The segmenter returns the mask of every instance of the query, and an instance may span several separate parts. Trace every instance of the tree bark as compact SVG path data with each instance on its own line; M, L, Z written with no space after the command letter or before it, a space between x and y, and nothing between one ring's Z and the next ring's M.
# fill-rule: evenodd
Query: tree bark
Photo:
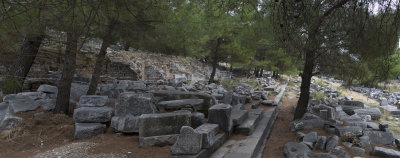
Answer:
M294 120L299 119L305 114L307 109L309 100L310 92L310 87L313 69L314 69L314 63L313 59L314 57L314 53L312 52L307 52L304 66L302 75L301 77L302 79L300 91L301 91L299 100L298 101L295 112L294 116Z
M13 64L10 68L10 73L11 73L13 77L17 78L21 86L29 72L31 67L33 64L38 52L40 46L44 37L43 35L26 35L22 44L20 52L15 60ZM18 90L21 91L22 89Z
M219 60L218 59L218 54L219 48L221 44L222 40L222 38L218 38L217 40L217 44L215 50L213 54L213 60L212 65L213 69L212 67L212 72L210 76L209 83L210 84L215 82L214 80L216 72L216 69L218 65Z
M256 77L260 76L259 75L259 69L256 67L255 66L254 75Z
M56 102L56 106L53 112L56 113L68 114L70 96L71 86L72 81L75 70L76 61L77 43L78 37L75 33L71 32L67 32L67 41L65 54L64 59L64 65L61 78L59 81L58 86L58 93Z
M87 95L94 95L97 89L98 83L99 82L103 67L104 61L107 51L108 46L111 44L112 38L112 33L116 24L116 21L112 20L111 20L108 26L107 31L104 37L103 38L103 42L99 53L97 57L91 80L88 91L87 90Z

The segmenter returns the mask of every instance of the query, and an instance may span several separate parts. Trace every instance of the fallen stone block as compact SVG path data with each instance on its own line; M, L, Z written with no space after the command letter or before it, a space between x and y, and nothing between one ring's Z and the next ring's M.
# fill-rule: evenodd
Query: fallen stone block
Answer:
M163 101L158 103L157 106L162 109L177 109L188 108L199 109L201 108L196 106L202 106L204 102L204 99L183 99L181 100L175 100Z
M361 127L355 126L337 126L336 129L336 133L340 136L342 136L346 134L346 133L350 133L358 136L362 136L363 134L363 129Z
M360 137L359 136L360 142L360 144L362 147L371 148L370 140L369 136L365 135Z
M316 149L323 150L325 149L326 141L326 136L318 136L318 138L316 144Z
M139 137L139 146L142 147L148 147L155 146L162 147L168 145L173 145L176 141L179 135L180 134L174 134L170 135L155 136L145 137Z
M291 131L295 131L309 129L316 129L316 128L320 129L324 128L325 121L321 119L313 119L311 120L304 120L296 121L292 121L290 125L291 129Z
M125 93L121 93L118 100L118 104L116 104L115 115L118 116L123 116L128 115L139 116L143 114L152 114L157 112L157 110L154 104L153 103L153 98L152 94L141 93L123 92Z
M317 141L318 138L317 133L318 132L311 132L307 134L303 137L303 142L309 142L313 143Z
M315 153L317 154L313 154L309 157L314 158L339 158L335 155L334 155L327 153Z
M97 123L76 123L75 125L75 129L74 138L77 139L87 139L97 135L102 134L105 132L106 126L105 124Z
M174 155L193 155L199 153L202 148L202 134L197 132L197 131L192 128L188 126L183 126L181 130L180 131L180 135L179 135L177 140L173 146L171 148L171 154Z
M199 112L192 112L191 115L191 126L192 128L196 128L200 126L204 123L206 122L205 117L205 115L203 113Z
M41 84L37 90L39 92L54 94L57 94L58 92L58 88L56 86L46 85L48 84L43 84L42 86Z
M84 123L103 123L111 121L111 119L113 115L113 109L108 107L80 107L82 108L75 109L74 112L73 117L75 121L75 122Z
M365 150L365 149L357 147L351 147L351 150L358 155L363 156L365 156L366 151Z
M105 105L108 101L108 96L91 95L83 95L85 96L81 96L79 102L77 104L77 108L84 107L101 107L105 106Z
M138 116L126 115L128 116L116 117L112 117L111 121L111 125L110 126L116 130L123 133L138 133L139 131L139 116Z
M368 136L370 139L371 143L385 145L393 145L393 134L391 132L377 131L364 131L364 135Z
M156 98L160 98L159 102L160 101L176 100L187 99L203 99L204 101L202 105L200 106L195 106L199 109L194 109L197 111L204 111L208 110L208 108L215 104L215 100L213 100L212 96L204 93L192 92L174 91L168 91L165 90L161 91L151 91L151 92Z
M379 109L377 108L369 108L367 109L358 109L354 110L354 112L361 116L362 115L370 115L372 120L379 120L381 116L381 113Z
M231 116L231 106L227 104L217 104L208 109L208 121L209 123L218 124L220 129L226 132L230 133L232 129L233 125L233 122Z
M376 146L376 148L375 146L372 152L372 155L379 157L386 158L400 158L400 151L392 150L394 149L389 149L381 147Z
M23 121L24 120L20 117L14 116L10 114L5 114L3 118L2 119L1 121L0 119L0 130L6 130L10 129L14 127Z
M183 111L181 112L170 113L150 114L144 114L140 116L139 125L139 136L142 137L158 136L165 135L179 134L180 130L182 126L190 126L191 124L191 113L188 111Z
M36 109L40 106L35 100L28 96L21 95L17 95L12 99L8 99L8 103L10 107L14 113L20 113L28 111L31 111Z
M231 103L232 105L241 104L245 104L246 102L246 96L244 95L242 95L234 93L232 97L232 103Z
M335 135L333 136L328 137L326 144L325 150L326 149L328 151L330 151L334 149L337 145L339 140L339 137Z
M331 154L335 155L340 158L351 158L350 156L343 146L338 146L336 147L329 152Z
M231 104L232 102L233 92L229 91L230 92L226 92L223 94L223 98L224 104Z
M42 99L35 101L41 106L43 110L47 111L49 110L53 110L55 108L56 104L56 99Z
M217 124L211 124L208 123L204 124L195 129L198 133L202 134L202 148L205 149L212 147L212 146L216 140L216 135L217 137L218 131L219 129Z
M300 157L309 157L311 155L311 151L308 146L302 143L293 142L289 142L284 145L284 155L289 158Z
M246 110L232 110L232 114L231 115L233 122L233 126L236 126L242 124L248 117L248 111Z

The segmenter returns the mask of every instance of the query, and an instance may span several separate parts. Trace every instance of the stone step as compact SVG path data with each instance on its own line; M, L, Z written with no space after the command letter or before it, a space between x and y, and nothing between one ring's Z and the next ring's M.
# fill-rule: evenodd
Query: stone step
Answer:
M231 115L231 117L233 121L233 126L236 126L242 124L248 117L248 111L246 110L232 110Z
M248 117L244 122L235 128L235 133L237 133L242 134L247 136L251 135L254 131L254 130L257 126L263 115L264 111L263 109L253 109L253 110L249 112Z
M226 142L216 151L209 157L212 158L253 158L259 156L261 152L266 139L269 135L273 125L276 119L278 108L279 107L275 107L268 110L260 115L262 116L258 126L254 129L254 133L244 139L240 140L235 140L231 139Z

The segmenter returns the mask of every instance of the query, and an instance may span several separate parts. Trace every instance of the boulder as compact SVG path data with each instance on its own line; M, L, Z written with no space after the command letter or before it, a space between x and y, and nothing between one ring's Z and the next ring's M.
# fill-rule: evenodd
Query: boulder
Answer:
M386 158L400 158L400 151L392 150L394 149L389 149L381 147L376 146L376 148L375 146L372 152L372 155L379 157Z
M284 154L287 158L302 157L309 157L311 155L311 151L308 146L302 143L293 142L289 142L284 145Z
M179 134L180 130L182 126L190 126L191 124L191 113L188 111L183 111L181 112L168 113L150 114L144 114L140 116L139 125L139 136L142 137L158 136L165 135Z
M381 113L379 109L377 108L368 108L366 109L358 109L354 110L354 112L361 116L364 115L370 115L372 120L379 120L381 116Z
M77 139L87 139L97 135L101 134L105 132L106 126L105 124L97 123L76 123L75 125L75 129L74 138Z
M208 121L209 123L218 124L220 129L226 132L230 133L232 129L233 125L233 122L231 116L232 110L230 105L228 104L219 104L212 106L208 111Z
M339 137L335 135L333 136L328 137L326 144L325 150L326 149L328 151L330 151L334 149L337 145L339 140Z
M198 132L192 128L188 126L183 126L180 131L180 135L179 135L177 140L175 144L171 147L171 154L174 155L194 155L198 153L199 153L202 148L202 134Z
M23 121L24 120L20 117L15 116L10 114L5 114L3 118L0 118L3 120L0 120L0 130L6 130L10 129L14 127Z
M81 96L79 102L77 104L77 108L84 107L101 107L105 106L105 105L108 101L108 96L91 95L83 95L85 96Z
M360 145L363 147L370 148L371 147L370 140L369 136L365 135L360 137L359 136L360 141Z
M39 92L47 93L52 94L57 94L58 92L58 88L56 86L46 85L48 84L43 84L42 86L41 84L37 90Z
M139 116L127 115L126 116L116 117L112 117L111 121L111 125L109 125L117 131L124 133L138 133L139 131Z
M111 121L111 119L113 115L113 109L108 107L80 107L82 108L75 109L74 112L73 117L75 121L75 122L84 123L102 123Z
M117 116L123 116L128 115L139 116L143 114L152 114L157 112L157 110L154 104L153 103L153 96L150 94L141 93L123 92L125 93L121 93L118 100L118 104L116 105L115 114Z

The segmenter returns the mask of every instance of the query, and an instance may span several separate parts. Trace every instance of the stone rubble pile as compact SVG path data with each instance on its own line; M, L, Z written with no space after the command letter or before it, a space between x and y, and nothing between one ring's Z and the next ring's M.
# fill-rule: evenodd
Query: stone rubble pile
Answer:
M346 151L351 151L351 153L361 157L367 155L366 150L373 150L372 155L380 157L400 157L400 153L391 149L376 146L374 145L396 147L399 138L391 132L387 123L385 122L380 122L379 125L373 122L381 118L381 111L377 108L367 108L362 101L353 101L351 97L345 97L343 98L337 97L335 98L316 100L311 100L308 107L308 112L300 119L290 123L291 130L296 133L299 142L290 142L284 145L284 154L288 157L337 157L350 158L350 154ZM313 129L322 129L333 136L319 136L316 132L302 133L303 130L311 130ZM322 91L326 93L326 89L313 84L312 87L315 90ZM313 149L317 149L324 152L312 154Z

